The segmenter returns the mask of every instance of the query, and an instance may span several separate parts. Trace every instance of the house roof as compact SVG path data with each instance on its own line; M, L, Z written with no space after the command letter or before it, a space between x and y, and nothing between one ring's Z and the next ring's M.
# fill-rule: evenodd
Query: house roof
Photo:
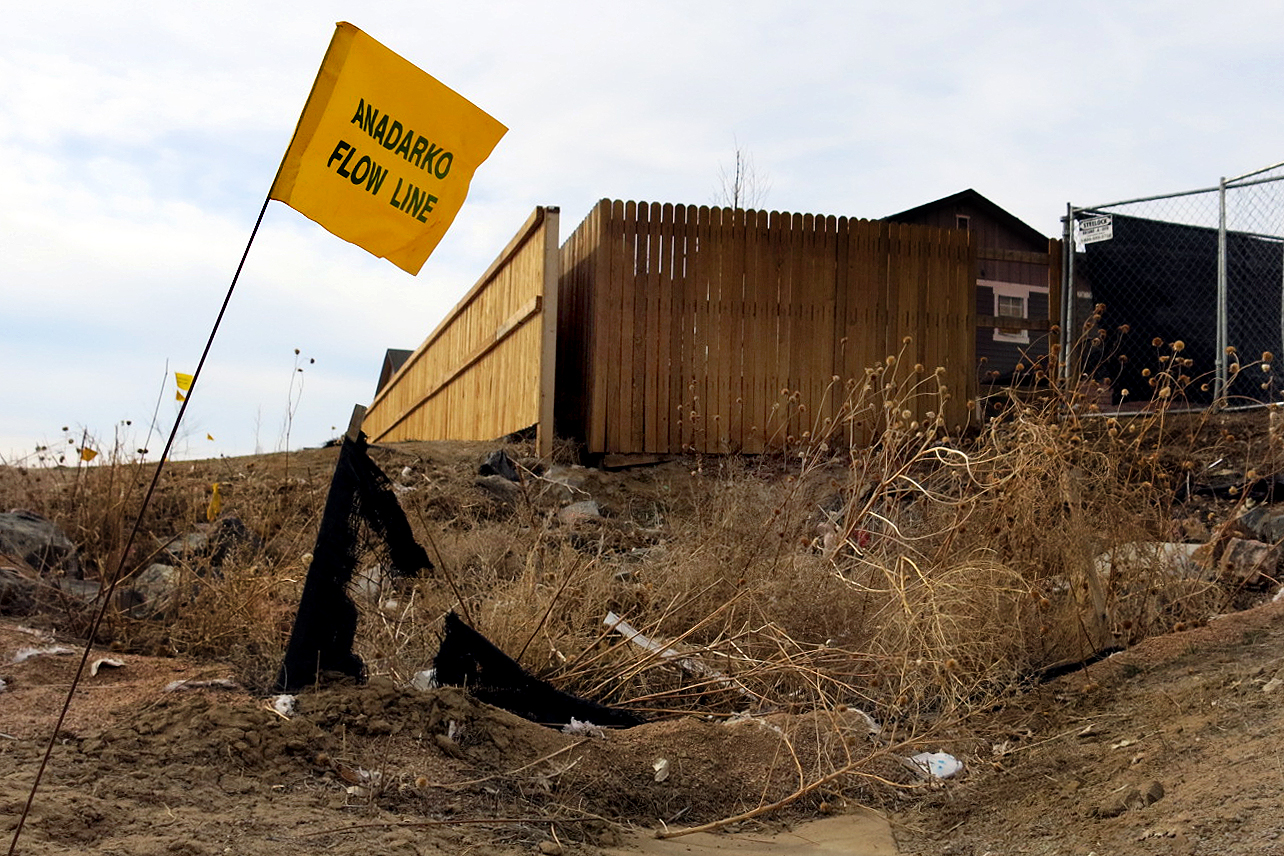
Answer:
M1046 241L1047 237L972 188L881 218L893 222L911 222L923 214L935 209L961 206L965 205L983 211L1015 232L1034 241Z
M376 391L376 395L401 367L414 352L410 350L389 348L385 354Z

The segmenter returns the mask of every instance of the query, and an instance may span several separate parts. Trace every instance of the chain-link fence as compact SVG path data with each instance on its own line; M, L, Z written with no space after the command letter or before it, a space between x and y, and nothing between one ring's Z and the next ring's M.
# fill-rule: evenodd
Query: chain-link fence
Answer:
M1065 220L1066 257L1062 327L1067 333L1066 378L1086 377L1115 404L1152 400L1156 395L1183 398L1197 404L1281 401L1282 396L1269 363L1284 345L1284 166L1283 162L1203 189L1086 207L1069 206Z

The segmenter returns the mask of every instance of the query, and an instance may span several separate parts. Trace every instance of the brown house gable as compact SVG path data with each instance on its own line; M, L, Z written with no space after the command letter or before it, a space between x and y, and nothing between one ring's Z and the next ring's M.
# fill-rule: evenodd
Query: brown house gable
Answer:
M1059 256L1053 259L1053 241L973 189L968 189L883 218L887 222L905 223L968 231L977 252L976 288L975 295L977 316L1025 316L1027 324L978 327L976 341L978 379L982 382L1008 382L1021 373L1016 369L1048 356L1048 329L1054 316L1054 294L1060 274ZM1042 330L1029 325L1036 320Z
M960 217L966 218L967 228L973 234L978 246L994 249L1041 252L1047 252L1047 237L975 190L970 189L881 218L889 222L917 224L949 229L962 228Z

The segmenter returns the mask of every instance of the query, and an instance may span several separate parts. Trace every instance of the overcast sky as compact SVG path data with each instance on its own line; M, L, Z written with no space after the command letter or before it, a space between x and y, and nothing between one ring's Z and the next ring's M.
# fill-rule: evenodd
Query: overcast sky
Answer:
M28 3L8 8L0 42L0 453L7 462L27 461L36 446L89 432L99 447L163 447L146 433L159 398L161 427L167 430L177 410L171 372L193 370L337 21L347 19L495 116L511 129L473 180L471 195L448 235L417 278L344 242L277 202L270 205L186 419L176 455L201 458L273 450L289 446L318 445L345 429L353 404L371 401L385 348L415 348L474 282L537 204L560 205L564 239L600 197L709 205L738 145L751 155L770 209L876 218L972 187L1047 235L1058 234L1066 203L1088 204L1201 187L1284 159L1281 106L1284 5L1277 2L914 2L487 2L220 2Z

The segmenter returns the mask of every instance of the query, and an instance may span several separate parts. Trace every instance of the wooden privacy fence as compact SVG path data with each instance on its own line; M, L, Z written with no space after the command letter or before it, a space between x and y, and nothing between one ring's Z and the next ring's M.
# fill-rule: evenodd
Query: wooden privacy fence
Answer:
M374 442L420 439L493 439L537 424L540 454L552 452L553 396L559 260L558 208L539 207L477 283L377 394L365 417L363 429Z
M843 417L842 403L865 382L866 370L896 356L902 379L920 363L924 390L937 388L931 376L937 366L951 396L941 411L951 427L968 419L967 402L975 391L975 337L974 264L967 232L847 218L602 200L562 247L557 340L557 433L585 439L589 453L759 452ZM911 403L913 419L940 405L924 398ZM877 421L875 413L862 428L864 440Z
M558 210L539 207L474 287L376 395L362 427L376 443L410 439L493 439L536 424L541 455L550 453L554 434L584 441L589 454L668 454L688 449L713 453L760 452L834 425L852 412L843 408L865 383L867 369L896 358L896 378L931 394L941 383L950 391L944 405L927 394L906 403L913 420L939 410L951 427L965 422L976 385L974 259L968 232L845 218L603 200L558 250ZM874 408L845 424L844 439L867 440L882 412Z

